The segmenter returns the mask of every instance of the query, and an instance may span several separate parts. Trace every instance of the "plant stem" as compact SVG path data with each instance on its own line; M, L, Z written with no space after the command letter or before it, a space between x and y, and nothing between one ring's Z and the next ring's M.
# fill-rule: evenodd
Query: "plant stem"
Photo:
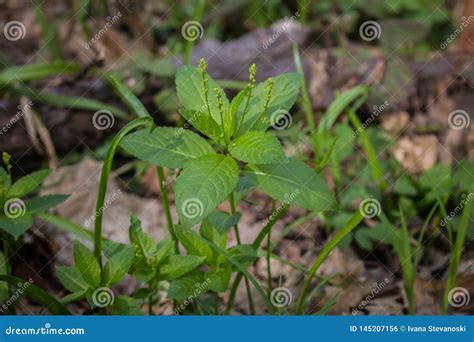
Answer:
M175 253L179 255L179 250L178 241L174 232L173 223L169 204L169 200L167 190L164 185L165 178L163 168L158 165L156 169L160 188L160 193L167 223L168 231L171 237L175 244L174 249L175 247Z
M183 60L183 64L185 65L190 63L192 52L194 45L195 41L193 40L186 40L185 47L184 45ZM203 13L205 7L206 1L202 0L197 0L197 3L194 9L193 17L193 21L197 21L198 22L201 20Z
M317 138L316 126L315 121L315 116L309 94L305 78L300 56L299 50L296 44L293 47L293 54L296 71L302 74L301 82L301 86L302 102L306 117L306 119L310 132L313 143L313 149L316 156L318 151Z
M249 309L251 314L254 315L255 313L255 308L253 298L250 287L250 284L246 276L245 281L246 289L249 305ZM229 200L231 208L231 212L233 215L236 211L236 208L234 199L234 195L232 192L230 196L229 195ZM240 245L241 243L240 234L237 222L234 226L234 231L236 236L237 244Z
M269 296L272 291L272 281L271 262L271 251L272 247L271 246L272 242L271 241L271 230L270 230L267 237L267 254L266 252L267 270L268 292ZM272 200L272 206L271 210L272 214L275 210L275 206L276 204L275 200Z
M325 246L321 252L316 259L312 266L305 282L303 290L298 302L297 310L297 314L304 314L304 306L307 293L314 277L318 269L325 260L329 254L345 236L346 236L362 221L363 217L360 211L361 210L357 210L350 220L345 224Z
M265 237L278 220L283 217L288 207L286 203L282 208L277 215L272 216L254 241L252 245L253 248L258 249L261 243ZM238 273L236 277L232 286L231 292L230 293L228 302L226 308L226 315L230 314L235 297L237 289L244 274Z
M474 199L467 199L466 207L464 207L456 237L453 249L451 254L450 261L448 269L448 276L444 292L441 314L446 314L449 303L449 293L456 285L456 280L457 270L460 262L461 256L467 233L470 221L470 217L473 207L474 203ZM468 196L469 196L473 193L471 189Z
M365 130L359 130L359 137L361 141L369 162L369 166L373 177L378 186L381 193L383 194L387 187L382 170L380 163L378 161L377 156L375 150L366 133ZM357 130L363 125L352 108L349 108L347 112L350 120L356 130Z
M94 223L94 254L98 261L102 270L102 227L104 204L108 182L112 166L113 159L117 148L123 138L131 131L142 126L153 127L153 120L148 117L144 118L139 118L132 121L123 127L114 137L106 154L101 174L96 204L96 219Z

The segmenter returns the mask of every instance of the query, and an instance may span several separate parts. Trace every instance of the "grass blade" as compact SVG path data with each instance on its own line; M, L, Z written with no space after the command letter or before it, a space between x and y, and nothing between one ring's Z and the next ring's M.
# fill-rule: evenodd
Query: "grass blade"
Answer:
M300 296L297 309L297 314L303 314L304 309L305 299L312 281L318 269L325 260L331 251L337 246L339 242L356 228L358 224L362 221L363 217L359 209L352 217L335 235L325 246L321 252L316 259L311 268L307 278L305 282L302 294Z

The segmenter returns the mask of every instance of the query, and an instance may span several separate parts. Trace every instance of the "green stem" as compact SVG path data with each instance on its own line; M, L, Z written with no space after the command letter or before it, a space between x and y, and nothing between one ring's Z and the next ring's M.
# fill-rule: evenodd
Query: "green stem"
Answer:
M249 309L251 314L254 315L256 311L255 312L255 307L252 294L250 287L250 284L247 277L245 279L246 290L249 304ZM231 208L231 213L235 215L236 209L234 198L234 194L233 193L229 196L229 200ZM240 234L237 222L234 226L234 231L236 236L237 244L240 245L241 243Z
M96 219L94 223L94 254L102 269L102 227L104 203L106 194L108 181L112 166L113 159L117 148L123 138L131 131L138 127L145 126L153 127L153 119L146 117L148 118L139 118L132 121L122 128L113 139L105 157L104 164L102 169L96 205Z
M183 64L189 64L191 59L192 52L194 45L195 41L193 40L186 40L185 47L184 45L183 60ZM205 7L206 1L202 0L197 0L197 3L195 8L194 9L193 20L198 22L202 19L203 13Z
M167 190L165 187L164 182L165 178L163 168L158 165L156 169L157 171L158 178L160 189L160 193L166 218L168 231L172 239L175 243L175 253L179 255L178 239L177 239L174 231L172 218L169 204L169 200Z
M272 290L272 281L271 262L271 251L272 249L271 244L272 246L271 237L271 230L270 230L267 237L267 254L266 252L267 270L268 291L269 297ZM272 200L272 207L271 212L274 213L276 204L275 200Z
M359 137L361 141L369 162L369 166L374 180L378 186L381 193L384 193L387 187L382 170L382 168L377 158L376 152L368 136L364 130L360 130L362 124L355 112L352 108L349 108L347 112L350 120L356 130L359 130Z
M461 256L467 233L467 230L469 226L470 217L473 207L474 203L474 199L467 198L466 205L463 210L453 249L451 254L450 261L448 269L448 277L444 292L442 307L442 314L446 314L449 303L449 293L456 285L456 280L457 270L460 262ZM474 193L471 190L467 196L469 196Z
M285 204L282 208L277 215L272 216L254 241L252 247L258 250L262 241L279 219L283 217L287 210L288 206ZM240 272L236 277L232 286L231 292L230 293L228 302L226 308L226 315L230 314L234 300L236 295L237 289L243 276Z
M293 54L296 71L302 74L301 82L301 86L302 102L306 117L306 120L311 133L311 137L313 142L313 147L315 155L318 151L316 128L315 120L315 116L309 94L303 68L302 65L299 50L296 44L293 47Z
M316 259L312 266L305 282L304 287L299 299L297 309L297 313L301 315L304 313L304 306L307 293L314 277L317 271L321 265L325 260L329 254L338 244L341 240L345 237L362 221L363 217L359 209L352 217L335 235L325 246L321 252Z

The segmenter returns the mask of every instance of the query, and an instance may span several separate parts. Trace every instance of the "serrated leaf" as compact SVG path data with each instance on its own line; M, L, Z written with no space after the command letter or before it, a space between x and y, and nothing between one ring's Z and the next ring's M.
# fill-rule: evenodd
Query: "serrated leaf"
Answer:
M103 272L103 278L102 285L106 286L113 285L121 280L128 272L133 263L134 253L133 247L129 246L125 246L122 250L114 254L107 262L104 267Z
M231 256L239 263L243 265L243 266L247 268L251 266L254 262L258 256L257 250L251 245L247 244L241 244L236 246L232 247L227 250L230 256Z
M175 193L176 205L181 224L187 227L191 226L199 222L206 217L234 190L238 180L238 170L236 162L230 157L218 154L214 154L201 157L194 161L190 162L177 179L175 189Z
M184 247L188 253L188 254L193 255L204 257L208 263L212 262L213 253L211 248L204 242L200 238L197 233L188 228L184 228L178 225L177 224L174 228L175 233L178 239Z
M33 223L33 219L31 215L27 213L19 217L15 218L10 218L5 216L0 213L0 228L10 234L16 239L17 239L26 231L31 227Z
M151 132L147 129L138 131L127 135L122 141L120 146L126 151L138 158L146 161L154 165L172 168L183 168L188 162L196 159L204 155L215 153L211 146L200 136L190 131L183 128L158 127Z
M126 316L135 315L143 315L143 312L141 308L141 301L127 296L119 295L114 298L113 304L108 307L108 309L112 315L128 315Z
M257 164L280 163L286 162L287 160L281 145L277 138L269 133L261 132L247 132L231 143L229 147L229 153L237 159L249 163Z
M315 211L323 211L334 210L336 207L336 202L332 193L321 176L303 162L290 159L288 163L280 164L248 165L244 171L245 176L256 186L275 199L284 201L288 204Z
M213 225L220 234L227 234L230 228L237 224L240 219L241 215L238 213L230 214L225 212L219 211L215 211L208 216L206 220L212 225Z
M21 178L12 185L9 190L7 194L7 198L20 198L30 193L36 189L40 186L42 181L50 174L51 170L41 170L32 173Z
M148 259L152 257L157 250L157 246L154 240L146 234L144 232L141 226L141 222L135 215L131 215L131 223L129 229L129 238L135 250L136 255L140 255Z
M220 292L224 292L227 290L229 283L232 270L233 269L230 266L216 270L207 271L204 276L208 281L209 285L208 286L211 291L219 293Z
M81 274L76 267L57 266L56 269L58 278L61 283L65 288L71 292L81 292L85 291L90 288L90 284L84 280Z
M185 65L179 68L176 75L176 86L178 98L185 109L206 113L209 115L207 107L203 81L200 70L194 66ZM216 88L221 89L224 95L222 99L223 109L225 114L224 123L225 127L229 125L232 119L228 114L229 102L221 88L208 74L208 98L210 106L210 115L214 120L216 122L220 124L221 121L219 107L218 109L216 94L214 90Z
M253 90L248 112L245 116L240 130L235 133L239 136L248 131L263 131L270 127L272 114L278 113L285 113L289 111L293 105L296 99L300 89L302 75L298 73L286 73L273 78L273 92L269 102L267 111L264 111L265 96L267 91L265 82L259 83ZM247 100L243 100L240 104L235 122L239 123L244 112Z
M218 124L213 118L206 114L202 112L184 109L179 110L179 112L186 120L189 124L196 128L196 129L210 138L214 140L218 140L222 135L222 130Z
M202 264L205 258L192 255L188 255L184 256L180 255L171 255L163 265L160 269L160 273L164 278L168 280L172 280L180 277L190 272L195 269Z
M77 240L74 243L73 252L75 264L76 267L83 279L92 287L98 287L100 283L101 278L100 273L100 268L99 264L97 260L91 251L85 246Z
M204 280L203 274L199 272L195 274L191 274L181 278L172 281L168 290L167 294L167 298L178 300L182 300L196 297L201 294L207 291L206 284Z
M35 197L26 202L26 207L28 212L32 214L38 213L45 212L50 209L63 202L70 196L68 195L49 195L45 196Z

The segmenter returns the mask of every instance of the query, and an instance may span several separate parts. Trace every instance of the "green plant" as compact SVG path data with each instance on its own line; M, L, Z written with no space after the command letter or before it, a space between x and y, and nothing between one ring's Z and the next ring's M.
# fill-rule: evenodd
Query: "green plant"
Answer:
M133 261L128 272L146 286L135 295L134 299L147 300L150 314L158 292L167 282L169 298L174 300L175 314L190 309L182 303L195 294L196 284L200 284L199 295L209 294L214 298L212 310L200 299L191 304L198 310L211 310L216 314L220 313L220 293L227 291L232 272L238 273L231 290L226 312L231 308L240 279L245 278L250 302L250 312L254 311L249 284L254 286L270 312L274 312L269 296L257 281L247 270L256 259L259 247L278 219L282 217L290 204L314 211L321 212L337 208L334 197L320 175L302 162L286 157L277 138L268 130L283 113L287 115L295 100L302 77L297 73L281 75L260 84L255 84L255 65L250 68L249 84L232 101L228 100L224 92L206 72L206 63L201 59L199 67L184 66L179 69L176 77L177 93L183 108L179 113L207 139L183 128L159 127L131 132L140 125L149 123L148 113L133 95L116 79L108 78L109 82L132 111L143 118L132 121L119 132L109 149L102 173L97 208L101 209L115 149L118 145L134 156L157 166L161 183L163 168L181 169L173 192L179 221L170 227L170 239L157 244L141 230L139 219L132 216L129 234L134 252ZM237 211L238 204L253 187L257 187L277 201L284 201L284 206L272 215L251 246L240 242L238 225L240 215ZM69 288L73 293L65 298L71 299L90 298L94 288L110 286L106 274L107 266L115 256L103 249L109 261L101 271L102 248L101 217L97 217L94 236L95 254L95 281L80 290ZM317 260L319 265L341 239L353 229L361 219L358 212L348 224L348 228L340 231ZM237 246L227 247L228 232L233 226L237 239ZM227 198L232 212L219 211L218 207ZM183 256L173 246L178 240L187 253ZM82 256L90 259L90 252L84 247L76 247L83 251ZM317 265L307 281L306 290L311 282ZM198 223L200 228L198 233L192 228ZM162 192L163 200L168 193ZM80 262L76 259L76 269Z

